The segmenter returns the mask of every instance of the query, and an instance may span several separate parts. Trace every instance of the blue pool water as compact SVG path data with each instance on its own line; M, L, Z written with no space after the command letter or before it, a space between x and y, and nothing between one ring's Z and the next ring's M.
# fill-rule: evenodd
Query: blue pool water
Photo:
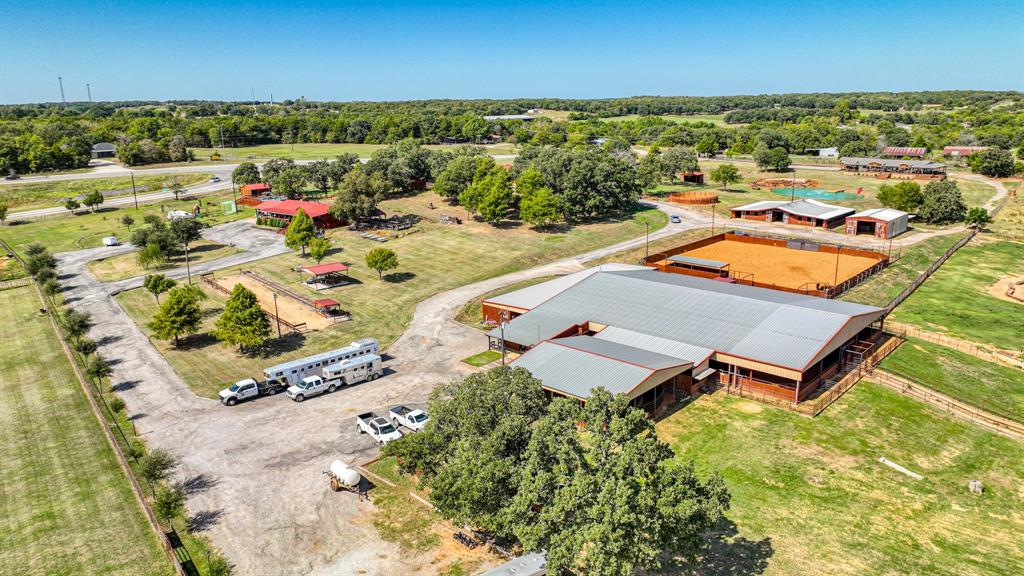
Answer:
M789 196L793 195L802 198L809 198L821 200L851 200L860 198L859 194L848 192L829 192L828 190L817 188L797 188L794 190L790 188L775 188L771 191L782 196Z

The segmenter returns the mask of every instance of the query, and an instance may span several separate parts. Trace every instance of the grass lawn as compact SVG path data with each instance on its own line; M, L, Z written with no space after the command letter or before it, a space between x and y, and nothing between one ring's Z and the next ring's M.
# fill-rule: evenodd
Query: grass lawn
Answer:
M501 353L494 350L487 350L485 351L461 360L465 363L475 367L481 367L496 361L501 358Z
M183 252L170 257L166 264L145 269L138 265L136 252L132 252L89 262L87 266L91 273L98 279L105 282L110 282L152 273L158 273L162 270L185 266L185 257ZM193 265L238 253L240 250L234 247L215 243L205 240L200 240L193 243L189 251L189 263Z
M119 222L124 215L130 215L135 221L134 226L142 225L144 216L150 213L163 217L171 210L191 210L196 200L178 200L166 200L159 203L142 205L137 209L127 206L106 209L77 216L66 216L8 224L0 229L0 236L19 252L34 241L43 244L53 253L99 247L104 236L116 236L126 240L130 235L129 230ZM254 209L247 207L239 206L239 212L231 215L221 215L218 201L232 199L232 194L228 192L220 195L202 197L203 208L207 213L202 220L212 225L254 216Z
M893 319L926 329L983 344L990 344L1008 351L1024 351L1024 304L997 298L989 293L990 288L1000 280L1009 275L1020 275L1024 269L1024 244L1007 241L994 241L989 237L979 237L958 251L902 304L894 311Z
M891 354L881 364L882 368L940 392L1004 417L1024 422L1024 371L992 363L941 345L914 339L910 339Z
M729 209L761 200L789 200L790 195L778 194L766 189L752 190L749 183L759 178L810 179L818 181L821 188L833 191L843 191L854 194L859 187L863 189L861 196L855 199L821 199L827 203L849 207L858 210L881 207L877 199L878 190L886 181L846 173L820 170L798 169L793 172L776 173L760 171L752 162L731 162L725 158L714 159L702 159L698 162L705 175L721 164L732 163L737 167L743 179L741 183L730 186L727 191L722 191L719 186L709 181L704 185L661 185L655 191L655 195L667 195L673 192L680 192L702 190L717 191L720 202L715 208L718 214L728 218ZM983 183L970 180L954 179L961 190L968 206L981 206L995 194L995 189ZM924 229L935 228L915 223L912 228Z
M704 114L682 115L666 114L656 116L668 121L676 123L699 122L705 122L720 126L730 126L735 127L745 125L743 124L726 124L724 118L726 114ZM608 122L619 122L629 120L635 120L642 117L636 114L630 114L621 116L602 118L601 120Z
M106 197L128 195L132 194L132 179L128 177L118 177L15 184L7 184L0 186L0 204L7 204L12 211L18 211L63 205L62 198L69 198L97 191L119 191ZM190 173L173 175L135 175L136 192L154 192L170 186L176 181L185 186L203 182L210 178L210 174Z
M249 263L243 268L252 269L312 298L331 297L352 314L352 321L338 323L325 330L310 332L301 339L290 339L264 357L241 357L203 334L190 339L181 349L174 349L161 341L156 344L196 393L212 398L225 383L262 373L262 369L275 363L331 349L363 337L376 337L385 347L400 336L410 321L416 304L435 293L644 235L646 221L653 231L664 226L667 218L661 211L645 209L615 220L577 226L553 232L536 232L524 226L511 225L500 228L466 219L462 225L437 224L441 209L430 210L427 205L446 206L443 200L430 192L385 202L381 206L388 213L422 214L424 220L411 232L383 244L397 253L400 267L382 279L364 264L365 253L381 244L361 238L357 233L341 229L329 233L335 249L324 262L342 261L350 266L351 284L317 293L299 284L299 276L292 268L313 262L293 253ZM141 326L150 319L153 309L153 297L142 289L119 293L116 298ZM203 304L214 315L221 302L213 296ZM232 269L217 272L219 277L231 273ZM206 325L212 325L212 315Z
M198 159L203 160L209 159L212 154L219 153L224 161L255 159L280 158L290 158L296 160L309 160L326 159L331 160L342 154L355 154L362 158L369 158L375 150L387 148L387 145L369 144L318 144L314 143L302 144L272 144L232 148L198 148L192 149ZM516 147L512 144L499 144L486 147L491 154L513 154ZM426 148L437 149L451 149L453 146L435 145L427 145Z
M1024 243L1024 194L1019 186L1019 182L1005 182L1006 187L1011 190L1016 189L1017 195L1008 199L1006 204L997 216L995 221L987 228L1001 238Z
M1020 545L1020 534L1024 533L1024 445L947 417L911 399L874 384L862 381L820 416L813 419L721 393L703 396L657 424L659 436L671 443L679 458L694 461L702 473L720 470L733 498L723 536L689 573L706 575L763 574L770 576L821 574L840 576L915 574L944 575L999 575L1024 573L1024 549ZM918 482L879 463L882 456L925 476ZM986 488L983 496L968 493L967 482L979 478Z
M74 376L48 318L38 315L39 303L31 286L0 291L0 306L8 320L18 323L17 338L6 338L0 350L0 490L0 574L92 574L169 575L174 573L156 535L152 532Z
M899 250L900 257L897 261L840 296L839 299L875 306L885 306L924 271L942 254L963 237L963 234L952 234L941 236L937 236L903 248Z

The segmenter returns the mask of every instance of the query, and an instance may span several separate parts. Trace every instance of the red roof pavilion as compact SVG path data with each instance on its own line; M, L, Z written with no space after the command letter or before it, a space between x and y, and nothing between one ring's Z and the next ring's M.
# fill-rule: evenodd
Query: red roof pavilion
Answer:
M303 268L303 270L315 276L332 273L348 271L347 265L340 263L327 263Z
M309 216L314 219L328 215L331 206L323 203L298 200L271 200L260 203L255 209L259 212L276 215L294 216L300 208Z

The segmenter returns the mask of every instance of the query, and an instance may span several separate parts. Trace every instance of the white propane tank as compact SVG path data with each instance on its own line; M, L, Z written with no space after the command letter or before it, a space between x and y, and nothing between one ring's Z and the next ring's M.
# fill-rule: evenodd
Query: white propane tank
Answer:
M340 460L335 460L330 466L330 471L335 478L343 485L349 487L357 487L361 479L360 473Z

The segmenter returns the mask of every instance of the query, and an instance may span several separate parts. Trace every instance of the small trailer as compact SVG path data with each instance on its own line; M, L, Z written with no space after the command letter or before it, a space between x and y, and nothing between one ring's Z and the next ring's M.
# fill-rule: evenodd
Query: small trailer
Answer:
M380 356L376 354L368 354L343 360L335 364L329 365L323 368L323 377L330 383L341 386L348 386L368 380L372 381L383 375Z
M338 492L344 490L352 492L359 492L362 477L359 472L340 460L335 460L331 464L328 470L323 473L329 477L330 487L333 491Z

